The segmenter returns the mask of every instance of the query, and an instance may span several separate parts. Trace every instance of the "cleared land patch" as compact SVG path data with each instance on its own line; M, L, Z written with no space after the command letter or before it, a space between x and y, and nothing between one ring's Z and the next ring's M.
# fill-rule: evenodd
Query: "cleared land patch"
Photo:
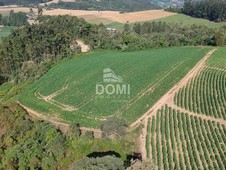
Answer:
M98 24L98 23L109 24L115 22L121 23L124 24L127 22L133 23L138 22L153 20L170 16L175 15L177 14L161 10L149 10L136 12L126 13L120 14L119 11L98 11L78 10L57 9L52 9L54 10L45 10L43 11L43 15L49 15L53 16L60 15L69 15L76 16L80 18L83 18L90 22ZM9 13L11 11L9 10L14 10L16 12L29 12L30 10L29 8L21 7L9 8L3 7L5 8L0 8L0 13L5 14ZM35 12L37 12L37 9L34 9Z
M68 14L70 15L77 16L80 18L88 19L86 20L89 21L91 15L93 18L107 20L113 22L125 23L128 22L132 23L135 22L139 22L144 21L157 19L170 16L175 15L174 13L168 12L161 10L151 10L135 12L121 14L117 11L99 11L101 12L95 11L75 10L53 9L55 10L44 11L43 15L64 15Z
M108 51L88 53L56 65L46 74L34 83L22 94L19 100L22 104L43 114L57 116L67 122L75 122L79 123L83 126L95 127L99 127L99 123L110 116L115 115L125 119L131 123L141 116L174 85L190 71L196 64L211 48L184 47L182 48L177 48L148 50L135 52L122 52ZM122 77L123 81L131 86L131 91L130 98L125 100L122 98L119 100L112 98L101 98L96 93L96 84L103 81L103 69L110 68L118 75ZM34 94L39 94L45 97L51 96L53 104ZM76 110L65 110L58 106L73 106ZM60 103L57 107L57 103Z

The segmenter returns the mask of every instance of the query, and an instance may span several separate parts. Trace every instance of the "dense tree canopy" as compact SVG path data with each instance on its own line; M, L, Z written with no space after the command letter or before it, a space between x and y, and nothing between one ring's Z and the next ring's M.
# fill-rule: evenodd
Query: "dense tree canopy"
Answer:
M83 170L87 169L92 170L125 170L124 164L122 160L113 156L103 156L105 157L89 158L87 157L81 160L75 162L70 168L70 170Z
M160 9L160 7L159 6L152 3L151 1L147 0L106 0L102 1L90 0L77 0L74 2L64 2L62 1L57 4L53 4L48 7L53 8L61 8L70 9L89 10L95 10L102 11L107 10L120 11L124 11L128 12L145 10L152 9Z
M186 0L184 4L183 13L194 17L201 18L209 19L210 21L214 21L219 22L226 21L226 1L224 0L202 0L198 1L190 0Z
M51 1L49 0L0 0L0 6L7 5L21 5L32 4L36 4Z
M27 20L28 18L26 14L27 13L21 12L16 13L12 10L11 10L8 16L2 16L2 14L0 14L0 25L9 26L16 26L18 27L23 26L28 24Z
M87 167L98 166L113 168L119 167L124 169L124 159L121 158L122 154L131 154L130 150L134 144L128 145L128 141L125 140L115 141L100 139L89 138L86 134L71 136L67 134L64 134L58 130L52 125L46 122L37 120L31 117L20 107L14 103L9 103L4 105L0 104L0 169L8 170L9 169L38 169L42 170L67 169L72 165L72 169L76 169L77 165L81 168L87 165ZM103 158L89 158L81 159L88 155L92 156L94 152L102 153L104 150L106 154ZM112 153L117 153L117 158L109 155ZM71 132L76 128L72 124Z

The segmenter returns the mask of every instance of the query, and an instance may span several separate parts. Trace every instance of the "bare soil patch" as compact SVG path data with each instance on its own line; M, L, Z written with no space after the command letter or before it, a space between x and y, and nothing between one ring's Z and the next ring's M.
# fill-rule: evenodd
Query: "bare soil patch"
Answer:
M76 16L80 18L83 18L93 23L98 23L109 24L115 22L124 23L128 22L130 23L141 22L158 19L163 18L177 14L169 12L162 10L149 10L136 12L126 13L120 14L119 11L98 11L78 10L57 9L52 9L54 10L45 10L43 11L43 15L49 15L53 16L62 15L69 15ZM0 7L0 13L5 14L9 13L11 11L9 10L14 10L16 12L29 12L30 10L29 8L23 7ZM36 8L33 8L34 12L38 12ZM53 3L53 2L54 1L50 2Z
M151 10L143 11L128 13L120 14L119 11L99 11L101 12L96 11L76 10L75 10L55 9L54 10L44 11L43 15L70 15L77 16L80 18L84 18L88 20L89 20L90 16L93 16L92 20L94 18L104 19L113 22L117 22L122 23L131 22L129 23L139 22L157 19L166 17L174 15L176 15L177 14L161 10Z

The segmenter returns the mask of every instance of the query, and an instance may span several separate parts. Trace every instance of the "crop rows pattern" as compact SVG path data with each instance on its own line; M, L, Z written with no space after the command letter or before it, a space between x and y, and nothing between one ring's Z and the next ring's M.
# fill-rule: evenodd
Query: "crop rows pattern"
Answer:
M157 112L156 116L149 118L148 125L147 133L148 133L146 141L147 152L147 156L150 156L158 167L158 169L186 169L190 170L201 169L215 169L224 170L226 166L226 127L222 124L188 115L172 108L167 106L167 105Z
M213 117L226 120L226 58L225 53L226 55L226 49L221 48L215 52L213 56L208 59L203 70L193 78L189 82L186 86L180 89L174 98L174 103L178 106L192 112L202 114Z

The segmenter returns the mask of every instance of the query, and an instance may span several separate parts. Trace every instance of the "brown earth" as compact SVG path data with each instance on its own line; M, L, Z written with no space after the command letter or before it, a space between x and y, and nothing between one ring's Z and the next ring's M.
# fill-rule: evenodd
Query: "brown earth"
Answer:
M100 23L107 24L115 22L124 23L129 22L131 23L140 22L158 19L163 18L177 14L169 12L162 10L150 10L135 12L120 14L119 11L97 11L77 10L58 9L54 9L52 10L45 10L43 11L43 15L49 15L53 16L60 15L69 15L76 16L80 18L83 18L93 23ZM0 7L0 13L5 14L6 14L10 12L10 10L14 10L16 12L29 12L31 8L21 7ZM33 8L34 12L36 12L37 14L37 9Z

